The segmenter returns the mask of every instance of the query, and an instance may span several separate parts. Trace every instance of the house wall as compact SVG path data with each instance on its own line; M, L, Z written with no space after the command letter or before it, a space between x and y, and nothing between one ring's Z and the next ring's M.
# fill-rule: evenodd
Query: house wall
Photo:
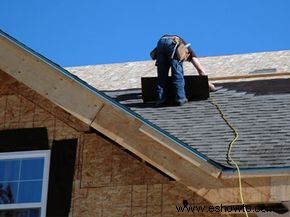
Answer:
M187 188L151 167L109 140L100 135L92 134L84 134L81 141L82 145L78 168L78 172L75 176L73 201L72 208L72 217L89 217L93 216L116 217L149 217L202 216L219 216L219 213L197 213L190 212L178 213L176 207L183 206L183 200L187 200L190 205L210 206L206 201Z
M219 213L201 212L177 212L176 206L183 206L183 200L188 201L189 205L193 205L210 206L206 201L182 185L166 176L137 157L125 150L120 146L97 132L91 131L89 127L72 116L59 107L17 81L2 71L0 71L0 130L11 129L45 127L48 131L49 143L51 147L53 140L73 139L78 138L78 145L73 186L73 191L71 205L70 217L159 217L188 216L219 216Z

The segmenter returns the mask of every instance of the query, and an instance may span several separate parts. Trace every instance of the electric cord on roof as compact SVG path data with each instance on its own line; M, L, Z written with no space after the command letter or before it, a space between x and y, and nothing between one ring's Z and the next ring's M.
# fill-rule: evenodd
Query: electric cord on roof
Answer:
M214 98L210 97L210 101L217 109L221 116L221 117L230 128L232 131L234 135L234 138L230 143L228 147L227 156L227 160L228 164L233 165L234 165L237 170L238 175L239 185L240 196L241 202L243 206L243 210L244 210L246 216L249 217L245 206L244 205L244 199L242 189L242 178L239 165L235 162L231 156L232 146L233 148L234 143L238 140L239 136L238 132L237 131L233 125L228 121L225 115L221 109L219 105Z

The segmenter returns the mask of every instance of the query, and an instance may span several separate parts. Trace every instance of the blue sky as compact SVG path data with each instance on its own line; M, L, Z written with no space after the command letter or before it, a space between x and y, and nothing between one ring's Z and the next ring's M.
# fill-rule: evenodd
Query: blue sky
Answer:
M36 0L11 0L1 2L0 28L10 35L63 67L149 60L149 52L155 45L159 37L166 33L178 34L191 43L198 56L211 56L258 52L282 50L290 50L290 0L284 0L156 0L50 0L46 1Z

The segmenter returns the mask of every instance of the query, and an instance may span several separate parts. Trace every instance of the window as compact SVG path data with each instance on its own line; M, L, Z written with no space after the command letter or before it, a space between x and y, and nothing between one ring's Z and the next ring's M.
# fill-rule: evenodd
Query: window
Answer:
M11 152L0 153L0 217L45 217L46 213L47 194L49 170L50 150L46 150L44 151Z

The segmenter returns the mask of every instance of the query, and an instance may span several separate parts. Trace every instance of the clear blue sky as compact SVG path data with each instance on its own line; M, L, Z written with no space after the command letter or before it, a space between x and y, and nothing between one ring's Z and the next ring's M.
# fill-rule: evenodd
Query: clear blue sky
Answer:
M55 62L63 67L134 61L149 60L149 53L160 36L166 33L179 34L187 41L191 43L193 48L199 56L210 56L282 50L290 50L290 0L160 0L49 0L45 1L35 0L7 0L1 2L0 25L1 29L21 42Z

